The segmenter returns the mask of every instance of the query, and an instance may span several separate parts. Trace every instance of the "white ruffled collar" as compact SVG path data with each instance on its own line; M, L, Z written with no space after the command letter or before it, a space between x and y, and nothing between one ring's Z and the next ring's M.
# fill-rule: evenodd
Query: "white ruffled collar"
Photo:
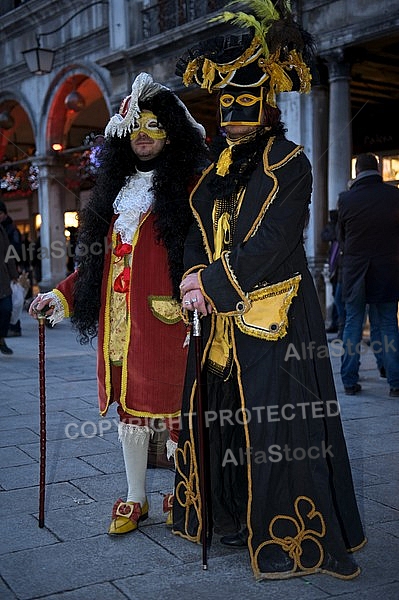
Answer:
M153 206L154 200L154 195L152 189L152 180L154 171L143 172L138 170L135 175L127 177L125 184L119 192L113 204L114 213L119 215L114 224L114 229L120 236L123 243L131 244L135 233L139 225L140 217L148 211Z

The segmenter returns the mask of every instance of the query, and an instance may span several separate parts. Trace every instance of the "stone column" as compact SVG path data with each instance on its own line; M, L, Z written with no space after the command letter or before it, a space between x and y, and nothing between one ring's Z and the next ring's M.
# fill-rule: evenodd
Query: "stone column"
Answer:
M321 233L328 220L328 196L327 181L328 159L328 89L326 85L317 85L312 88L313 115L312 124L312 139L313 155L312 159L313 179L313 187L310 224L313 229L313 248L314 254L312 264L314 270L313 275L324 317L328 319L328 315L331 311L332 299L331 283L325 279L325 267L328 256L328 245L321 238Z
M39 169L38 180L38 206L41 217L40 237L41 247L40 253L42 269L42 279L39 283L40 291L48 291L55 287L66 276L66 242L64 232L64 197L65 193L64 180L64 166L60 164L56 157L47 157L36 163Z
M341 191L346 190L351 171L352 145L351 113L350 96L350 65L342 60L341 54L337 54L328 58L329 87L330 96L329 109L329 140L328 163L328 191L329 209L336 209L338 196Z
M109 3L109 23L110 49L113 51L126 48L133 44L130 38L130 33L131 23L129 19L129 3L124 0L114 0Z
M330 99L329 104L329 133L328 156L328 204L329 210L337 209L337 202L339 193L346 190L351 173L352 141L351 109L350 98L350 65L343 60L342 53L338 52L327 58L328 67ZM333 305L332 287L330 283L327 264L324 273L326 288L326 324L328 327L331 323Z
M327 85L314 85L310 95L302 95L297 93L281 94L278 99L278 104L282 112L282 119L288 129L287 138L303 145L312 167L313 179L312 201L310 207L310 217L308 226L305 231L305 246L309 269L312 275L324 316L327 312L326 299L326 287L324 277L324 271L328 248L321 240L321 231L326 222L328 210L327 187L328 124L328 90Z

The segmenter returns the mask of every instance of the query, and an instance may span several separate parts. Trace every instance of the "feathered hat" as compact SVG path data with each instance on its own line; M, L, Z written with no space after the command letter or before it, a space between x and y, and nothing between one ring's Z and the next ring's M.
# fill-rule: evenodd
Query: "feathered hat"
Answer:
M135 79L132 84L130 95L124 98L120 105L119 112L112 116L105 129L105 138L116 136L121 137L131 132L141 113L139 102L143 102L152 98L162 91L172 92L169 88L159 83L155 82L150 74L142 72ZM177 102L184 108L187 118L193 127L198 129L203 137L205 137L205 130L202 125L197 122L177 95L176 96Z
M235 12L225 11L209 21L230 23L244 30L242 34L214 38L199 44L189 50L176 64L176 74L182 77L183 83L187 86L194 82L210 92L229 86L239 88L253 88L261 86L267 89L266 102L276 107L275 97L277 93L288 91L309 92L311 87L311 74L310 67L314 53L312 37L295 22L291 12L289 0L279 0L274 2L270 0L233 0L225 8L238 4L242 7L248 7L248 14L242 10Z

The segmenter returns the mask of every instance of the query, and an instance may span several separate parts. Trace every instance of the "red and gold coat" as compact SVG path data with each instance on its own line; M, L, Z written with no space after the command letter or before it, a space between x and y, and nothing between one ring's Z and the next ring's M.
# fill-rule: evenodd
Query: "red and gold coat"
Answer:
M179 304L172 300L172 288L169 274L167 253L163 244L157 241L154 226L154 215L148 211L141 222L132 242L132 250L126 296L126 327L121 356L121 398L113 398L110 351L112 337L115 333L111 317L111 302L114 292L114 266L118 259L113 252L115 245L112 223L109 231L103 272L98 332L97 369L100 414L105 415L111 402L117 400L125 412L134 416L159 418L179 416L186 360L186 351L183 347L186 331L180 316ZM57 286L57 293L64 306L65 316L69 316L73 309L73 293L74 283L78 275L77 271Z

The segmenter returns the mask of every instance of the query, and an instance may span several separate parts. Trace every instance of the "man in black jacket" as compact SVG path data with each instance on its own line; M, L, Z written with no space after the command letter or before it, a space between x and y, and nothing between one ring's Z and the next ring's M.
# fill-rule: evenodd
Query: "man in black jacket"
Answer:
M358 383L362 332L366 305L369 304L369 318L372 326L380 328L381 342L373 341L373 353L381 352L390 388L390 396L399 398L399 341L397 316L399 293L399 189L383 182L379 172L377 158L371 154L359 154L356 164L356 177L349 190L340 194L338 202L339 226L339 234L343 244L343 297L345 302L346 318L343 339L344 354L342 358L341 375L346 394L353 395L360 391L362 386Z
M22 260L22 236L11 217L9 216L5 202L0 201L0 223L6 233L7 234L10 246L8 253L7 259L13 259L13 260L17 266L18 272L20 272L19 265ZM6 334L7 337L21 336L21 325L17 309L17 316L15 316L15 303L12 308L8 330ZM22 312L22 305L20 305L21 309Z
M7 335L9 325L12 311L12 300L11 281L16 281L18 274L15 258L8 257L9 241L7 233L0 222L0 353L7 355L13 354L12 349L8 347L4 339Z

